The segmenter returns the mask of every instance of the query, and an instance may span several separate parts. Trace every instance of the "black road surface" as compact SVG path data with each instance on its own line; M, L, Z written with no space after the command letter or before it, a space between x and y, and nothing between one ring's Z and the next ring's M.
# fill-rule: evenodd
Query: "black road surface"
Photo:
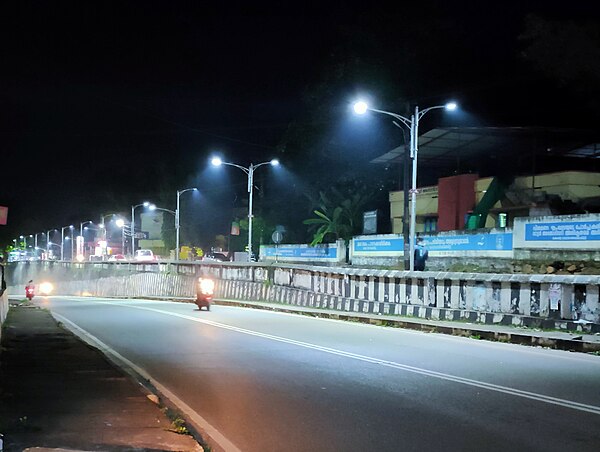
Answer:
M153 301L63 297L51 297L41 302L69 324L76 325L143 370L186 405L186 414L201 417L213 434L215 450L272 451L565 451L598 451L600 446L600 357L567 352L329 320L234 307L214 306L210 312L197 310L194 304Z

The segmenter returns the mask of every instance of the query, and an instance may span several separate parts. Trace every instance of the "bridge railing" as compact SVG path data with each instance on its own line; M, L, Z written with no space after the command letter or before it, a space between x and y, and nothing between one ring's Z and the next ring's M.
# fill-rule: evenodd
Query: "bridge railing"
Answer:
M456 320L461 319L491 323L515 323L518 315L539 321L538 326L544 326L543 321L563 320L572 322L600 324L599 276L595 275L542 275L396 271L340 267L340 268L274 263L195 263L164 261L157 263L21 263L8 267L9 285L21 291L25 281L47 279L61 283L61 287L72 292L112 296L193 296L195 278L201 274L214 276L218 281L217 296L235 299L263 300L348 311L404 315Z

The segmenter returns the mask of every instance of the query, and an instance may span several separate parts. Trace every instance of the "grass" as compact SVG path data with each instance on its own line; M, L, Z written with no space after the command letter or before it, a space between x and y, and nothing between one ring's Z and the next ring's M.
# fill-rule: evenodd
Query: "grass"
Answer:
M171 422L171 426L170 430L175 432L179 434L191 435L190 431L187 429L185 420L181 416L180 414L166 407L162 410Z

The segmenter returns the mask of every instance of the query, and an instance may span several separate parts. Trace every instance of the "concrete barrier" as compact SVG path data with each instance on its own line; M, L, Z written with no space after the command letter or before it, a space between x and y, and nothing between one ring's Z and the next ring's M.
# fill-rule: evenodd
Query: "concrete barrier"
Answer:
M418 272L255 263L180 263L165 262L158 264L128 264L96 263L76 264L20 263L9 268L9 290L18 293L27 278L40 282L42 277L51 278L60 294L132 297L194 297L194 283L199 274L211 275L217 280L216 297L238 300L260 300L344 311L402 315L444 320L461 320L596 332L600 332L599 277L594 275L534 275L433 272Z

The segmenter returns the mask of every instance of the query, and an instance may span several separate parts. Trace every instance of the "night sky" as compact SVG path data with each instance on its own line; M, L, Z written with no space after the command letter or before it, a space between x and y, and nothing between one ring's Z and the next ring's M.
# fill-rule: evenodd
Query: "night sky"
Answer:
M357 96L366 96L379 108L403 113L406 103L428 106L453 99L460 103L462 113L451 119L439 114L423 122L421 133L439 125L540 126L597 129L600 116L599 22L598 2L460 2L432 0L397 4L371 2L273 3L233 3L219 9L199 2L3 2L0 8L0 154L1 158L0 205L9 206L8 226L0 226L0 245L15 237L100 217L101 213L130 211L130 206L148 199L162 207L174 209L175 190L198 185L202 193L199 200L185 199L184 209L200 212L188 221L215 233L231 220L231 208L244 205L245 175L234 169L209 170L209 157L217 150L227 160L246 165L279 157L288 177L271 183L271 192L301 186L302 158L314 158L323 148L357 168L401 143L401 135L385 118L359 124L348 108ZM303 140L290 138L290 124L317 124L323 138L303 147ZM540 20L558 25L569 41L536 40Z

